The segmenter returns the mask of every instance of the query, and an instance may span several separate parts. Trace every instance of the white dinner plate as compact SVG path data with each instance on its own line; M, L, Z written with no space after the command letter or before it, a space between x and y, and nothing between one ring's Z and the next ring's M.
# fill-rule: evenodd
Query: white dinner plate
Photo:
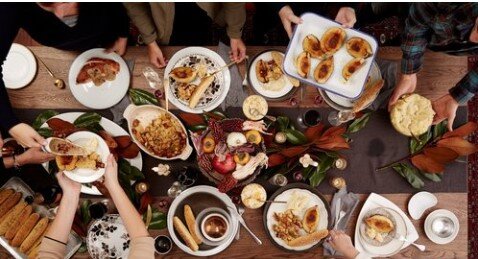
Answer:
M26 47L17 43L13 43L3 64L3 78L6 88L11 89L18 89L22 88L26 86L32 81L35 76L37 69L37 65L36 60L32 52Z
M274 50L271 51L266 51L255 57L249 67L249 72L248 70L249 75L248 77L251 85L256 92L261 95L267 98L275 99L276 98L280 98L286 95L293 89L293 85L288 79L286 75L284 75L278 80L283 80L284 84L282 88L277 90L271 90L264 86L267 84L262 83L257 79L256 68L257 63L262 59L266 62L272 60L272 51L280 52L283 57L284 55L282 52ZM282 63L277 65L282 66Z
M191 66L190 59L191 57L208 61L207 70L208 73L212 73L225 66L226 64L224 60L215 52L203 47L187 47L177 52L172 56L167 65L164 72L164 82L169 82L168 100L179 109L185 112L194 113L202 113L205 111L211 111L220 105L225 99L230 88L231 80L229 69L224 69L216 74L214 82L208 88L205 94L208 97L202 97L195 108L190 108L187 101L179 99L176 90L176 84L170 80L169 74L173 68L184 66ZM202 79L198 77L190 83L198 85ZM218 87L214 87L215 84Z
M94 221L90 226L87 233L86 242L87 248L89 253L92 258L97 259L110 258L127 259L129 254L130 246L130 238L121 218L118 214L109 214L100 219Z
M328 208L320 197L310 191L306 189L298 188L292 188L282 192L273 199L275 201L289 201L293 193L296 192L302 195L306 195L309 199L308 203L300 213L299 211L297 215L301 220L304 214L307 209L316 205L318 206L319 212L319 223L316 230L328 229L329 223L329 217ZM287 250L298 251L302 251L307 250L318 244L320 241L304 246L294 247L287 245L285 241L275 235L275 231L273 229L274 224L276 224L276 220L274 218L274 213L286 212L287 208L287 204L281 203L271 203L269 207L266 206L266 213L265 217L267 220L266 224L269 235L276 244L282 247ZM306 234L305 230L301 230L302 234Z
M284 61L284 67L285 73L305 83L339 95L351 99L356 99L363 91L369 71L376 54L378 47L377 41L369 35L353 29L344 29L346 33L346 38L344 44L334 55L334 70L327 82L323 84L317 83L313 77L313 71L319 62L319 59L311 58L311 69L307 78L301 77L297 72L295 62L299 54L303 52L302 41L309 34L313 34L320 40L325 32L332 27L340 27L342 26L338 23L313 13L306 13L301 16L303 22L297 26L287 48ZM354 58L346 51L345 43L349 39L356 36L365 39L371 46L373 54L365 60L365 64L346 82L342 75L342 68Z
M68 77L69 87L75 99L85 106L94 109L104 109L109 108L120 102L125 95L127 93L130 81L130 72L123 58L114 52L108 53L107 54L103 48L96 48L84 52L75 59L70 68ZM115 80L106 82L99 86L95 86L93 82L90 82L82 84L77 84L76 79L78 74L86 62L90 59L95 57L109 59L113 60L119 63L120 67L119 73L116 76Z
M100 126L101 126L110 134L114 137L119 136L129 135L124 129L112 121L108 119L103 117L100 122ZM70 113L65 113L54 116L53 118L58 118L68 122L73 123L77 118L83 114L82 112L68 112ZM141 152L139 152L137 157L130 159L126 159L131 165L136 167L140 170L142 170L143 163L142 158ZM96 186L89 187L85 185L82 185L81 192L86 194L95 195L102 195L102 193L98 190ZM48 163L44 163L43 166L48 172ZM41 127L48 127L48 123L44 123Z

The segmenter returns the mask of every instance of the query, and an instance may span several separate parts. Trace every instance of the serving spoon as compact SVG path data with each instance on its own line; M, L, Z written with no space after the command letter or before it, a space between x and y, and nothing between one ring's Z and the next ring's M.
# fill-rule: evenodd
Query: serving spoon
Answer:
M59 138L53 137L51 137L46 139L47 144L41 147L44 152L52 153L51 154L59 156L86 156L90 154L90 152L83 147L69 141Z

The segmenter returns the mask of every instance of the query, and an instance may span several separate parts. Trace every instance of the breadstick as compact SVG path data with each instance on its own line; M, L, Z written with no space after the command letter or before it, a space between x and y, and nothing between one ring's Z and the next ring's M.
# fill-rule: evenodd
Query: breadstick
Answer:
M6 232L5 237L6 239L10 240L14 237L21 227L22 225L28 218L32 212L33 209L31 205L29 205L25 207L12 225L10 229Z
M33 245L25 254L30 254L32 251L33 250L41 244L43 238L51 226L51 225L49 222L48 225L44 232L42 234Z
M20 247L20 252L24 253L30 249L37 240L44 232L48 226L49 220L46 216L39 221L27 237L22 243Z
M308 245L319 241L324 238L328 235L328 231L327 229L323 229L304 236L301 236L286 243L292 247L296 247Z
M179 234L187 245L192 251L196 251L199 249L198 245L194 240L194 239L191 235L186 227L183 223L179 218L175 216L173 219L173 223L174 227Z
M38 221L40 217L41 216L37 213L32 213L28 218L16 234L14 238L10 241L10 245L16 247L17 247L22 244L23 240L24 241L27 236L32 230Z
M22 193L18 192L15 192L15 193L8 197L8 198L5 202L0 205L0 222L3 222L4 217L7 213L12 208L18 203L22 196Z
M202 239L198 234L196 231L196 220L192 210L190 206L186 204L184 207L184 215L187 227L188 227L190 233L198 245L202 243Z
M3 220L0 224L0 235L5 235L5 234L13 225L13 224L16 220L22 211L27 205L27 203L23 201L21 201L17 203L18 204L6 214Z
M8 198L8 197L14 193L14 190L10 188L6 189L2 189L0 192L0 204L4 204L2 203L5 202Z
M32 249L30 251L28 254L28 259L37 259L38 257L38 253L40 244L39 244Z

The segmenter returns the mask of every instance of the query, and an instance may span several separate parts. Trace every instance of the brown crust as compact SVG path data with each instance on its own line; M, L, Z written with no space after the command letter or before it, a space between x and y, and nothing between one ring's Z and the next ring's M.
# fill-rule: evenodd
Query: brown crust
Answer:
M25 239L35 226L40 218L40 215L37 213L32 213L28 218L16 234L14 238L10 241L10 245L14 246L12 247L17 247L21 245Z
M326 237L327 237L328 233L329 233L327 229L324 229L307 235L301 236L286 243L290 246L293 247L297 247L309 245L319 241Z
M20 247L20 252L24 253L30 249L40 237L44 232L48 226L49 220L48 218L44 217L37 223L33 229L22 243Z
M0 222L2 222L4 218L4 217L7 213L12 208L18 203L22 196L23 195L19 192L15 192L15 193L8 197L8 198L5 202L0 205Z
M25 207L17 218L10 229L6 232L5 237L5 238L9 240L13 238L19 230L24 222L27 220L31 213L32 213L33 209L31 205L29 205Z

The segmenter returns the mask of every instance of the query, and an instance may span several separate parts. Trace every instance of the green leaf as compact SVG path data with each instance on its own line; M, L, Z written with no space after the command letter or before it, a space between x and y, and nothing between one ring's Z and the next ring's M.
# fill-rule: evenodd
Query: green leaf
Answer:
M39 114L36 118L32 124L32 128L33 128L38 131L43 124L51 118L59 114L59 113L53 110L48 110Z
M441 182L442 178L442 174L436 173L435 174L423 172L424 171L420 171L420 174L424 177L434 182Z
M129 95L131 99L132 102L136 105L146 105L150 104L154 105L158 105L158 102L155 96L151 93L147 91L141 89L137 89L131 88L129 91Z
M150 229L154 229L158 230L161 229L165 229L167 226L167 219L166 214L157 210L155 207L153 210L152 217L151 221L148 227Z
M310 174L315 168L311 166L308 167L303 169L302 174L303 178L308 179Z
M423 134L418 137L418 141L416 138L411 138L409 144L409 149L411 154L414 154L422 150L432 138L432 134L431 131L427 131L427 132Z
M136 181L137 180L141 180L145 178L143 174L137 167L131 166L130 175L129 175L130 180Z
M40 128L36 130L42 137L47 138L52 137L53 135L53 131L49 128Z
M91 217L89 211L89 207L91 204L91 200L88 199L83 201L80 206L80 213L82 221L85 225L88 225L91 220Z
M357 132L366 126L369 120L372 113L370 112L363 114L361 117L356 119L349 125L347 129L347 133L355 133Z
M194 132L199 131L205 130L207 127L206 125L198 124L199 125L195 125L188 127L188 129Z
M78 117L74 122L75 127L80 128L84 128L88 129L93 128L91 129L96 129L102 118L101 115L98 114L94 112L87 112Z
M311 186L316 187L325 179L326 173L325 171L322 171L320 167L317 167L315 171L313 173L309 178L310 184Z
M447 121L445 120L441 122L434 126L433 127L433 139L436 139L442 136L442 135L448 131L447 128Z
M279 131L284 132L289 128L289 118L284 116L278 116L276 120L276 124L277 124Z
M422 179L418 176L419 172L416 168L404 163L400 163L398 164L393 166L392 168L408 181L410 185L414 188L419 189L423 188L425 184Z
M288 142L294 145L302 145L307 143L308 141L307 137L301 132L297 130L291 129L286 129L285 132L287 139Z

